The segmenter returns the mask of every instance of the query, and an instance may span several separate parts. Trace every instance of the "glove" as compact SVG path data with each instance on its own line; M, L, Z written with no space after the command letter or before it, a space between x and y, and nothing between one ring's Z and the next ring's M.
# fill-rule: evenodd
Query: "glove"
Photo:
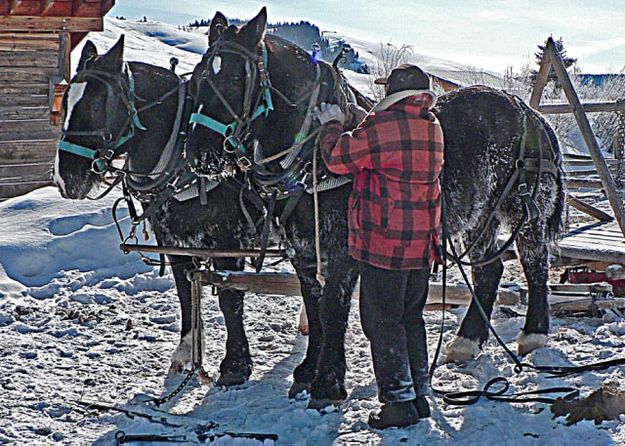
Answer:
M342 124L344 123L345 117L339 106L336 104L330 104L322 103L314 109L314 113L315 117L319 120L322 125L324 125L333 120L338 120Z

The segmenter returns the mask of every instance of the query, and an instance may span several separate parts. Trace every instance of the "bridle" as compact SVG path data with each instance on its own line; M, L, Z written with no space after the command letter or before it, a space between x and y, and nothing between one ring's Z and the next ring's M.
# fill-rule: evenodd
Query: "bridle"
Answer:
M189 123L203 126L223 136L223 151L237 155L237 163L242 170L248 170L252 164L252 154L245 144L250 137L250 127L255 120L262 116L267 117L270 112L274 110L273 101L271 93L272 87L266 67L268 57L265 45L261 43L260 54L255 54L243 46L231 41L218 41L209 51L205 67L197 83L205 82L220 101L234 120L229 123L223 123L202 113L202 105L199 106L197 112L191 114ZM216 57L220 57L222 53L233 54L243 58L245 62L245 85L242 114L238 114L216 85L207 72L213 65ZM258 77L260 80L260 91L254 102L253 96ZM197 103L197 97L194 98Z
M91 171L98 175L103 175L107 171L112 160L121 153L120 148L135 135L135 129L146 130L139 120L138 113L135 103L136 98L134 78L127 63L124 70L128 77L128 83L127 87L119 75L95 69L86 69L80 72L72 79L71 83L85 82L92 80L99 82L106 87L107 94L105 106L105 122L103 127L93 130L77 130L71 131L63 130L58 148L63 151L92 160ZM126 108L127 117L117 132L113 130L116 101L119 98ZM66 138L71 136L88 137L98 138L101 142L100 147L94 148L69 142Z

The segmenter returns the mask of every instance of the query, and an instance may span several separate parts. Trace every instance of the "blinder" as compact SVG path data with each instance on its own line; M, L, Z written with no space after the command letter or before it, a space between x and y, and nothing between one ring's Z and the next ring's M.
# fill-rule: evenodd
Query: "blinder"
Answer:
M267 50L263 44L260 56L251 52L246 48L234 42L225 41L216 43L212 49L207 62L207 68L213 66L213 61L223 53L229 53L242 57L245 61L245 84L242 115L238 115L232 106L212 80L205 70L202 74L200 80L206 82L234 119L233 121L227 124L221 122L202 113L201 106L190 118L189 123L202 125L224 137L223 148L224 152L234 154L241 159L246 158L240 165L249 165L249 158L250 152L244 143L249 137L249 129L253 121L262 116L267 116L274 109L269 76L266 70L267 60ZM257 79L260 75L260 85L261 89L252 112L252 98Z
M130 139L134 136L135 129L146 130L140 121L135 103L135 91L134 78L128 65L126 65L126 72L128 76L128 95L125 94L123 81L115 75L100 70L86 69L75 76L72 82L86 82L91 79L101 83L106 87L106 93L105 114L106 118L104 127L96 130L83 130L73 131L63 130L59 146L59 150L71 153L92 160L91 170L98 175L102 175L106 172L111 161L122 152L118 150ZM128 115L120 130L114 133L113 128L113 112L118 96L127 109ZM69 142L66 138L73 136L99 138L102 142L101 147L93 148ZM118 87L119 92L113 87Z

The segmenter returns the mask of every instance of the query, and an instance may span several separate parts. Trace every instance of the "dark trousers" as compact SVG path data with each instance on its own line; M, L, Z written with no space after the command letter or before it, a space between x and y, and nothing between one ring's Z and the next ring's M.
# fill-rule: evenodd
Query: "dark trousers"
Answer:
M430 272L428 269L406 270L385 270L360 262L360 313L363 330L371 345L374 371L378 388L378 398L382 403L408 401L429 392L427 342L423 312L428 293Z

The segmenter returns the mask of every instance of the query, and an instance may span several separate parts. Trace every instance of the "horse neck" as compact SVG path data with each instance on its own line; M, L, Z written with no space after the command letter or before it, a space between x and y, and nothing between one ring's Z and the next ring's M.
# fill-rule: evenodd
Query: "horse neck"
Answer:
M316 77L316 71L308 56L305 52L298 50L290 43L271 36L267 46L269 50L268 59L268 69L272 85L286 96L293 103L310 92L314 85ZM286 104L278 95L273 94L275 108L258 130L258 139L266 151L265 155L271 155L290 146L293 142L296 134L299 130L306 113L308 101L305 101L295 109Z
M174 94L165 99L162 105L158 105L139 113L139 118L146 130L135 129L135 136L128 141L127 153L132 170L143 172L149 172L156 164L170 137L178 106L178 94ZM178 85L178 78L169 70L156 66L140 63L129 63L135 82L136 95L142 100L135 99L135 105L138 109L157 100Z

